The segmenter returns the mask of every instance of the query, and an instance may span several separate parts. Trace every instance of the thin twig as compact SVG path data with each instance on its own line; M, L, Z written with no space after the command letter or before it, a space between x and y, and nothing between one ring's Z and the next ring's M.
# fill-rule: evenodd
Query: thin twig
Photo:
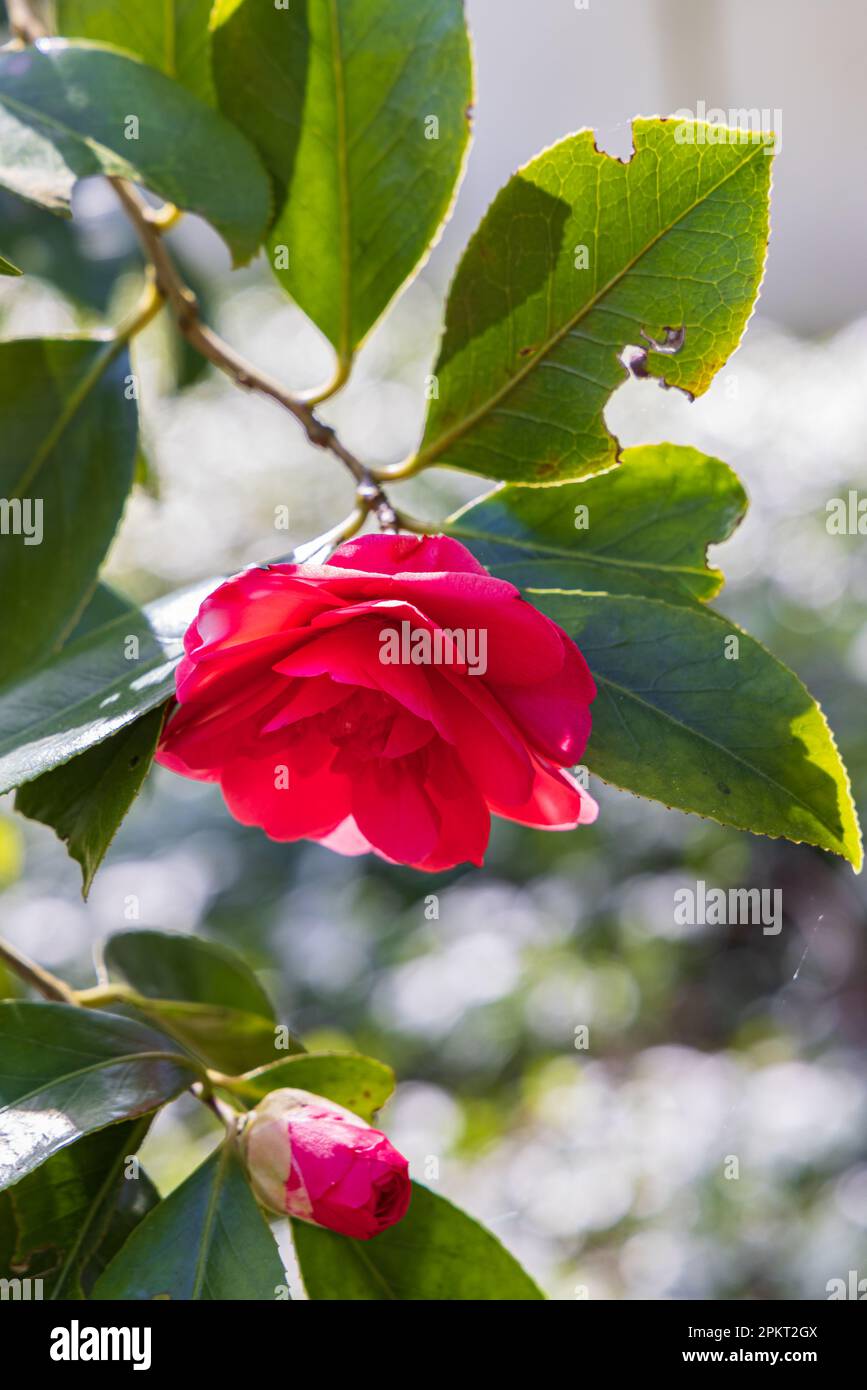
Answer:
M0 940L0 958L17 977L40 993L45 999L71 1004L77 1003L74 991L61 980L19 952L7 942Z
M343 445L332 427L321 421L310 406L290 393L278 380L249 363L202 320L195 294L184 282L162 238L163 228L159 214L155 217L147 202L132 184L120 178L110 178L112 185L138 237L147 261L153 268L156 286L173 313L179 330L195 350L226 374L240 387L271 398L290 413L302 427L311 443L330 452L344 464L356 481L358 498L365 511L373 513L383 530L397 530L397 516L373 472Z
M10 28L13 34L26 43L34 43L40 38L47 37L50 31L44 20L36 14L28 0L8 0L6 5Z

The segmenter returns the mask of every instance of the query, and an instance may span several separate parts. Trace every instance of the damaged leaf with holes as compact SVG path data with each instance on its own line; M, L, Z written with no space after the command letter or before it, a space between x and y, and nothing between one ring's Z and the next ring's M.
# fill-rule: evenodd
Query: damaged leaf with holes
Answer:
M618 460L618 445L602 417L612 393L628 376L622 357L628 352L634 371L698 397L738 345L758 293L766 256L773 137L712 143L678 140L681 121L637 119L633 124L634 153L626 162L600 152L589 129L565 138L529 162L500 191L466 249L449 293L443 339L434 372L439 393L431 402L414 470L436 463L511 482L540 485L558 483L604 471Z

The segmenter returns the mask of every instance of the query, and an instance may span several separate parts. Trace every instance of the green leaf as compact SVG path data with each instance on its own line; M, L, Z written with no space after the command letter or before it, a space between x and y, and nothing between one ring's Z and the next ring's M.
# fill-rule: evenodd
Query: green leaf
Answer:
M72 642L123 615L131 615L138 612L137 605L104 582L98 582L68 640Z
M59 653L15 683L0 687L0 792L29 781L79 755L166 701L174 692L174 670L183 652L183 635L203 599L219 580L173 593L139 610L116 605L113 617L106 614L110 601L102 594L95 615Z
M0 255L0 275L11 276L20 276L23 272L16 266Z
M722 572L707 565L706 546L726 540L744 515L748 500L736 475L726 464L691 448L663 444L626 449L621 465L598 477L546 490L506 485L462 509L444 528L463 541L492 573L531 593L542 590L577 589L658 597L677 604L709 599L722 588Z
M162 73L109 47L50 39L37 48L0 53L0 184L14 193L58 213L67 213L74 183L85 176L102 173L139 182L164 199L209 221L227 243L236 265L246 263L260 246L270 219L271 201L267 176L253 147L233 125Z
M168 1038L133 1020L64 1004L2 1001L0 1005L0 1188L11 1185L69 1144L116 1121L145 1115L187 1088L194 1078L192 1064L179 1055Z
M276 1062L245 1075L244 1082L248 1090L243 1099L250 1108L272 1090L288 1087L306 1090L335 1102L371 1123L394 1090L395 1079L392 1069L375 1059L352 1053L324 1052L320 1053L306 1053Z
M277 278L333 344L343 366L424 255L447 214L462 169L469 138L469 111L473 88L470 53L461 0L296 0L283 10L256 0L218 0L212 17L214 74L220 105L257 146L276 184L278 212L268 243ZM439 122L437 138L426 137L426 122L432 115ZM289 266L281 268L278 249L285 248Z
M633 123L634 155L625 163L599 152L588 129L561 141L525 165L499 193L465 251L448 298L444 336L435 372L439 396L431 401L422 444L413 468L440 463L499 479L539 485L558 483L600 472L618 461L618 443L606 428L602 410L627 373L619 358L627 346L668 345L667 353L652 349L636 369L699 396L738 344L758 292L766 254L772 135L752 144L678 142L689 123L640 118Z
M145 1175L127 1179L124 1171L127 1159L136 1153L150 1123L147 1119L111 1125L60 1151L9 1191L17 1229L14 1265L25 1276L43 1278L50 1299L83 1299L92 1267L101 1270L106 1258L114 1255L119 1231L128 1235L154 1202L155 1190Z
M119 1300L171 1299L194 1300L269 1301L278 1297L287 1280L273 1238L247 1183L234 1143L224 1143L178 1188L144 1219L95 1285L94 1299Z
M102 41L128 51L181 84L203 101L214 105L215 97L210 68L208 21L213 0L148 0L144 3L131 3L127 0L57 0L57 28L64 37Z
M163 709L156 709L87 752L19 789L15 801L15 809L24 815L51 827L67 846L70 854L82 867L82 893L86 898L96 872L122 821L139 792L152 763L163 721Z
M404 1219L370 1241L358 1241L303 1222L292 1221L294 1241L304 1283L310 1299L383 1301L389 1300L434 1301L519 1301L543 1299L541 1291L496 1237L463 1212L418 1183L413 1183L411 1204Z
M132 1003L164 1032L174 1038L210 1066L228 1073L237 1074L272 1060L275 1052L275 1024L262 1016L223 1006L162 999L149 1000L136 996ZM289 1048L300 1049L301 1044L289 1035Z
M266 993L251 970L237 953L217 943L181 933L144 929L129 929L110 936L104 948L104 962L111 979L125 981L142 994L154 998L222 1005L260 1015L273 1022L273 1007Z
M251 970L237 954L215 943L178 933L134 929L109 937L103 955L110 979L126 982L137 992L136 1006L150 1016L161 1028L184 1043L217 1069L237 1074L274 1059L275 1027L272 1003Z
M533 597L538 606L565 629L583 651L599 692L592 708L593 728L585 756L586 766L602 779L637 794L745 830L812 844L839 854L861 868L860 834L846 772L820 708L797 677L748 635L714 611L635 597L592 594L541 594Z
M139 441L134 467L134 481L136 486L141 488L143 492L153 500L160 500L160 478L143 447Z
M159 1204L160 1196L154 1184L141 1168L137 1179L124 1182L115 1208L105 1229L101 1240L81 1276L82 1285L85 1296L90 1298L96 1280L105 1270L139 1224Z
M72 339L23 340L0 343L0 484L2 532L0 539L0 590L17 598L0 606L0 677L3 681L47 655L69 633L95 585L97 572L117 528L132 481L137 432L137 412L134 400L126 400L125 379L131 370L125 345L115 340Z

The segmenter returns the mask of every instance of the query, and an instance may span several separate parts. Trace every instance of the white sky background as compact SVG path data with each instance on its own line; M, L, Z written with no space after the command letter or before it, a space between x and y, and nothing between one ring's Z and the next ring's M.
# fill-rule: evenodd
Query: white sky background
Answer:
M465 0L478 63L475 142L460 202L431 270L446 273L496 191L516 167L568 132L590 125L601 134L604 147L622 155L628 148L628 122L633 115L666 114L704 101L708 107L782 110L782 151L775 170L773 250L760 311L801 332L822 332L867 311L864 249L867 244L867 168L862 136L867 122L867 6L860 0L590 0L588 10L576 9L574 0Z

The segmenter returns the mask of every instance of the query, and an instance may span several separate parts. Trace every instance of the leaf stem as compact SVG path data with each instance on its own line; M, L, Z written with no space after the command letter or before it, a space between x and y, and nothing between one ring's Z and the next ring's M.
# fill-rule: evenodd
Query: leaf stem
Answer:
M352 355L341 357L338 361L335 371L330 381L322 387L302 394L300 398L311 409L328 400L338 392L349 380L353 363Z
M128 986L121 984L105 984L74 991L75 1002L86 1008L102 1008L113 1003L125 1003L135 1005L143 998Z
M125 323L119 326L115 335L115 341L118 345L127 343L130 339L143 330L162 309L165 301L157 286L154 276L149 274L140 299Z
M378 481L378 473L364 464L340 441L333 427L320 420L309 403L293 395L275 378L248 362L202 320L196 296L183 280L162 238L162 226L138 190L128 180L112 177L110 181L135 231L153 274L157 290L173 312L179 330L193 348L242 388L270 398L290 413L301 426L312 444L331 453L343 463L355 480L357 499L364 512L374 514L382 530L397 530L397 515Z
M36 14L29 0L7 0L7 11L11 33L26 43L33 43L40 38L47 37L50 31L44 20Z
M208 1069L208 1078L213 1087L218 1088L239 1096L258 1100L262 1098L261 1093L256 1086L239 1076L231 1076L212 1069Z
M0 939L0 960L20 979L43 995L45 999L72 1004L78 1003L75 992L63 981L19 952L7 942Z

